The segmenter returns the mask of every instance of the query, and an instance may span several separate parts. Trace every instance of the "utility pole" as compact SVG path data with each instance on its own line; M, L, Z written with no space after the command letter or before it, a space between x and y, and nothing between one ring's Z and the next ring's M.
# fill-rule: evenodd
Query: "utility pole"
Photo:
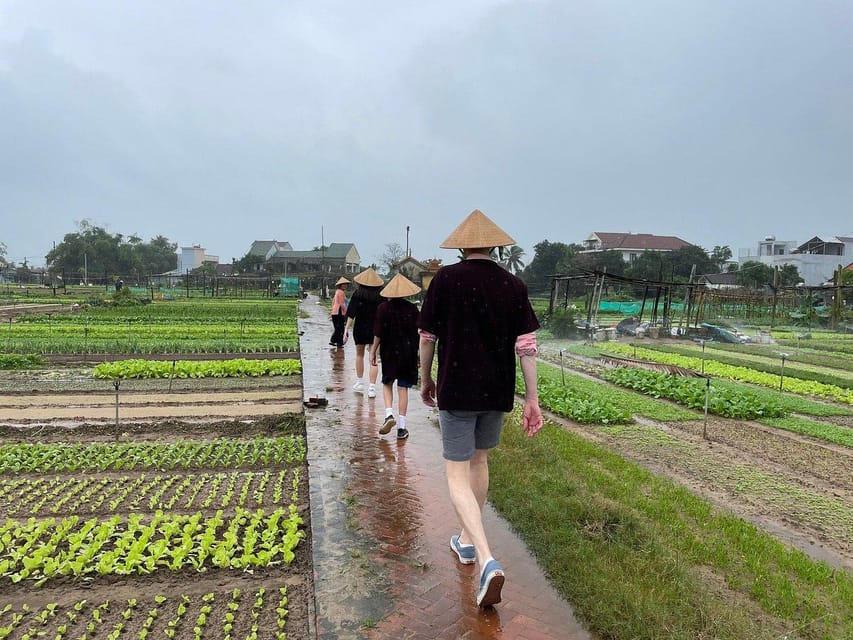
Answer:
M835 287L834 292L831 315L832 328L837 331L842 317L842 290L841 286L842 282L842 267L840 263L834 273L834 283Z
M321 271L322 275L321 280L321 298L327 298L326 281L325 256L324 228L321 224Z
M773 279L772 292L772 297L771 320L770 324L771 330L775 323L777 304L777 294L779 283L779 265L774 265Z
M406 227L406 257L410 257L409 238L410 227L408 224Z

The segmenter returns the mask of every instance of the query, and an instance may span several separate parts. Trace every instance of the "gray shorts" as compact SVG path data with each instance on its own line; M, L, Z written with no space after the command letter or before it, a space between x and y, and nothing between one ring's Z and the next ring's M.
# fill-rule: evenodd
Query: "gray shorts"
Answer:
M503 424L505 413L498 411L482 411L440 410L439 415L443 447L443 457L447 460L461 462L468 461L474 456L475 450L482 450L494 448L498 445Z

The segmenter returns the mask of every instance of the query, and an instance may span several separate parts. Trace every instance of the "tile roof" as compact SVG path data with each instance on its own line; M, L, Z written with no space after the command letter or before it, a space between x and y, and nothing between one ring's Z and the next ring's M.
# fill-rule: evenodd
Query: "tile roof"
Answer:
M649 234L594 232L595 236L601 241L601 249L605 250L612 249L628 250L633 249L647 251L673 251L693 245L675 236L662 236Z

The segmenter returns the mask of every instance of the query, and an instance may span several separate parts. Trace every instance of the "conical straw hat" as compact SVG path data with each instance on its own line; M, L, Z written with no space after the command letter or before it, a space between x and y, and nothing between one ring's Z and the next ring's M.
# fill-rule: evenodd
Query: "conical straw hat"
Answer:
M421 287L417 285L400 273L397 273L390 281L380 292L380 295L387 298L402 298L414 295L421 291Z
M475 209L453 232L439 247L444 248L455 249L490 248L512 245L516 242L489 218L479 210Z
M373 268L369 267L354 277L353 280L359 285L371 287L379 287L385 284L381 277L377 274Z
M349 284L350 282L349 280L342 276L335 282L335 286L337 286L343 284Z

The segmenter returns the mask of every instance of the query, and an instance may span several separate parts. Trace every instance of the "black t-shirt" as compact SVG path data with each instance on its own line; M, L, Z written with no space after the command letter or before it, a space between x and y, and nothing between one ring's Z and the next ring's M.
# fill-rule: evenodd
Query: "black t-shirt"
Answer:
M373 341L376 310L384 299L380 296L378 287L367 288L360 285L351 298L346 315L354 320L353 325L353 340L355 344L371 345Z
M441 268L430 283L421 311L418 327L437 336L436 348L438 357L437 400L439 408L444 410L511 411L514 399L516 358L514 349L517 336L536 331L540 325L530 304L526 285L518 278L491 260L474 259Z
M374 332L380 341L379 352L381 360L383 384L396 380L403 380L414 385L417 381L419 364L418 360L419 338L417 325L418 311L416 305L404 299L395 298L382 303L377 309Z

